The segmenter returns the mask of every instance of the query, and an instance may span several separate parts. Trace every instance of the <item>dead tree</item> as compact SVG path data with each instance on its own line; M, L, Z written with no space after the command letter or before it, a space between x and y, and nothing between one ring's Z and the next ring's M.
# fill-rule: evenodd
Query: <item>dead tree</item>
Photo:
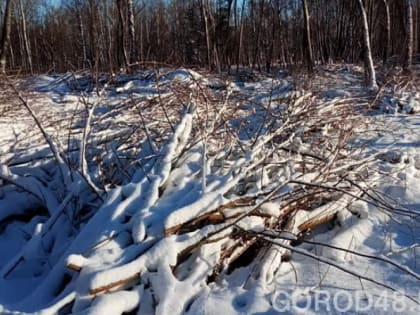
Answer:
M376 74L373 61L370 42L369 27L367 15L363 1L364 0L358 0L358 1L362 16L363 27L364 55L365 70L368 84L371 90L377 90L378 88L376 78Z
M313 65L314 63L313 58L312 43L311 38L310 17L307 2L306 0L302 0L302 4L304 15L305 36L306 36L305 40L306 48L306 61L309 73L312 74L313 72Z
M1 40L0 45L0 72L3 74L7 73L6 72L6 55L10 42L10 38L11 20L12 10L13 0L9 0L7 1L6 2L6 6L4 20Z

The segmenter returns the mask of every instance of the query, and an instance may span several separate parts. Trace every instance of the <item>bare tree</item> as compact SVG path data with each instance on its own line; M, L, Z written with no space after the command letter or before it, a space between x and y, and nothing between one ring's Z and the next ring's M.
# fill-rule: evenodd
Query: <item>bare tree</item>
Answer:
M85 33L85 28L81 12L81 0L76 0L75 4L76 8L78 23L82 47L83 57L82 67L86 67L88 65L87 58L87 51Z
M117 9L118 13L118 22L119 20L118 34L117 55L121 57L121 51L126 66L128 70L130 64L128 54L126 47L126 25L123 12L124 8L124 1L120 0L116 0Z
M25 11L22 2L22 0L19 0L19 9L21 18L22 30L23 46L26 57L27 64L29 69L29 71L32 75L33 69L31 51L27 33L27 25Z
M239 67L242 61L241 57L243 44L244 23L243 21L244 17L245 1L242 2L240 18L239 33L238 45L237 54L237 72L239 71Z
M206 5L207 5L205 0L201 0L201 4L202 14L204 21L205 31L206 41L207 53L207 57L208 67L210 71L212 67L211 56L211 48L210 39L208 18Z
M39 0L23 1L13 1L17 9L12 12L10 43L2 55L7 55L7 65L24 64L26 72L30 72L30 62L38 71L47 71L52 67L57 71L92 66L113 71L117 65L128 67L137 60L201 66L205 66L214 71L228 70L236 63L238 70L241 65L248 65L260 69L264 66L269 72L272 64L280 64L286 68L305 63L310 73L315 62L343 62L354 63L364 59L367 71L366 76L371 82L376 80L369 73L375 57L380 57L386 65L391 54L397 54L406 67L413 62L414 55L419 51L418 36L420 29L420 0L360 0L352 1L310 0L158 0L154 1L138 0L62 0L61 5L52 5L49 1ZM362 51L359 39L364 32L365 21L360 18L359 8L362 2L366 14L369 39L364 38ZM6 8L6 3L11 1L0 0L2 11Z
M1 50L0 53L0 72L3 74L7 73L6 72L6 56L10 41L11 18L12 12L13 0L7 0L6 2L6 6L4 19L2 35L0 45Z
M137 56L136 55L136 49L135 30L134 17L133 0L127 0L127 4L128 22L128 28L130 43L130 63L132 63L136 60Z
M389 5L388 0L382 0L385 8L386 16L386 42L383 57L383 64L386 65L388 58L391 52L391 20L390 9Z
M311 38L310 17L308 7L307 0L302 0L302 4L304 15L305 34L306 54L306 60L309 73L313 74L313 65L314 63L313 58L312 43Z
M364 0L358 0L362 16L363 28L364 33L363 37L364 43L364 49L365 69L367 77L367 81L371 90L377 90L378 88L376 78L376 74L373 61L370 41L370 37L368 20L367 15L363 1Z
M414 33L413 12L413 5L411 0L406 0L407 14L407 45L406 47L407 51L406 53L405 68L408 69L410 68L413 62L413 47L414 37L413 33Z

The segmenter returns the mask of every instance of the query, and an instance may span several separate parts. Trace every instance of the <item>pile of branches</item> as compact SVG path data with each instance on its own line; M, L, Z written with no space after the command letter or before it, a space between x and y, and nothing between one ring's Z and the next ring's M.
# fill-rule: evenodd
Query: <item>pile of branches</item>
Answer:
M246 268L248 275L241 285L245 288L258 284L266 285L272 282L282 263L289 261L296 252L329 264L357 277L393 289L385 284L345 269L332 260L298 248L328 224L339 224L351 215L362 219L368 214L360 202L375 203L385 211L389 211L386 205L369 193L377 178L371 167L377 158L352 142L355 131L364 127L364 118L352 109L351 102L336 99L324 103L305 92L289 90L278 94L274 83L264 99L232 91L229 84L215 91L194 79L187 85L178 84L170 86L170 92L148 100L129 97L121 107L134 113L140 127L132 129L129 137L120 134L102 143L92 140L101 120L94 110L105 99L100 95L96 103L86 102L86 111L79 117L83 124L76 147L63 149L62 141L49 135L29 102L16 90L22 104L34 120L49 148L52 156L44 156L38 161L25 161L12 165L0 164L0 177L3 181L1 205L18 195L25 195L30 201L25 208L25 213L31 215L42 209L45 221L40 222L24 248L2 268L0 275L3 279L11 279L27 266L44 276L36 288L20 302L10 307L14 311L34 312L42 310L43 314L65 313L102 314L122 314L128 312L166 314L180 314L188 309L199 295L222 283L239 269ZM122 153L128 158L122 162Z

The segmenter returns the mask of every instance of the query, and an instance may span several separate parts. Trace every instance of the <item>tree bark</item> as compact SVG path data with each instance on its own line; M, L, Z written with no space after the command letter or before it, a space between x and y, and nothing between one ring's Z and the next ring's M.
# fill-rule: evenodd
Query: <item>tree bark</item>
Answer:
M413 62L413 46L414 38L413 33L414 33L413 12L413 7L412 2L411 0L407 0L407 45L406 49L407 49L406 57L405 68L408 69L410 68Z
M305 32L306 40L305 38L306 50L306 61L309 73L312 74L313 72L313 65L314 63L313 58L312 43L311 38L310 17L307 2L307 0L302 0L302 5L304 13L304 20Z
M112 26L110 23L111 17L110 19L108 8L108 4L105 0L104 5L104 22L106 30L106 39L108 43L107 48L108 67L111 73L114 71L113 56L112 51L113 47Z
M135 62L137 57L136 54L136 49L135 30L134 17L133 0L127 0L128 10L128 27L130 42L130 63L134 63Z
M201 3L202 13L204 21L205 31L206 40L207 56L208 68L210 72L212 67L211 57L210 38L208 22L208 18L207 13L205 0L202 0Z
M239 70L240 65L242 65L242 61L241 57L243 45L243 41L244 23L243 21L244 17L245 2L244 0L241 7L240 24L239 35L239 39L237 55L237 66L236 70L238 74Z
M6 7L5 12L3 28L1 41L0 44L0 72L3 74L7 73L6 72L6 55L8 48L10 44L10 38L11 20L12 10L13 0L8 0L6 3Z
M31 52L30 45L28 38L27 31L27 27L26 18L23 5L21 0L19 0L19 8L22 21L22 32L24 48L25 53L28 66L30 73L33 74L33 68Z
M118 46L120 47L117 47L118 52L122 52L123 57L127 70L128 70L130 65L125 43L126 42L126 38L125 33L126 35L126 29L124 21L123 7L122 0L116 0L118 14L119 20L119 28L118 26L119 31L118 38L119 36Z
M363 37L364 43L364 47L365 71L366 71L369 88L372 90L377 90L378 88L376 78L376 74L373 61L370 42L369 28L368 24L368 20L365 8L362 0L358 0L359 6L361 11L362 17L364 35Z
M88 63L87 60L87 51L85 35L85 29L81 13L81 4L80 0L77 0L76 4L76 8L80 34L82 47L83 60L82 65L83 68L87 67Z
M386 40L383 58L383 64L386 65L387 63L387 61L391 52L391 18L389 5L388 0L383 0L384 8L385 6L386 16Z

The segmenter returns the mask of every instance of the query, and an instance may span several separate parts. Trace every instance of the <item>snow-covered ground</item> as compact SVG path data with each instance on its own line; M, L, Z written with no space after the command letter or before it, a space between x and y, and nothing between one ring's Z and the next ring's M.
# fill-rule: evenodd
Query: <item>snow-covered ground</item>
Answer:
M420 102L420 92L414 88L398 92L388 86L378 99L365 93L362 82L363 75L356 66L326 68L312 83L311 94L307 94L284 73L274 77L256 76L248 80L224 80L184 69L100 78L101 87L97 90L84 75L36 76L16 85L54 143L49 145L24 106L16 98L0 103L0 253L0 311L4 314L38 313L43 314L268 314L420 314L420 223L420 117L417 113ZM319 201L321 205L294 210L294 219L283 226L273 222L291 205L282 203L289 193L310 190L310 185L330 185L328 190L334 197ZM310 229L298 229L303 225L324 217L327 212L333 214L329 220ZM318 179L326 174L350 179L360 186L345 186L342 180ZM344 186L351 195L336 196ZM59 150L55 159L51 148Z
M385 148L389 151L376 166L383 176L378 181L375 191L376 197L394 206L396 212L401 211L402 215L395 215L394 213L363 202L356 203L353 207L364 209L362 219L349 215L340 218L343 226L336 226L328 231L324 230L314 236L312 241L356 251L352 253L313 244L301 245L304 249L333 261L338 266L383 283L387 283L398 291L385 290L328 264L324 264L310 257L295 253L289 264L283 264L270 285L264 286L255 283L245 289L236 285L247 281L248 272L244 271L235 275L220 287L216 287L200 296L192 306L188 314L288 314L418 314L420 310L418 303L420 299L420 238L420 115L389 115L385 114L373 117L371 122L377 125L382 131L359 135L358 141L367 141L372 151ZM374 256L381 259L357 256L357 253ZM388 259L402 268L401 270L390 264ZM415 276L407 275L404 269L408 269ZM405 295L412 297L416 302L409 299Z

